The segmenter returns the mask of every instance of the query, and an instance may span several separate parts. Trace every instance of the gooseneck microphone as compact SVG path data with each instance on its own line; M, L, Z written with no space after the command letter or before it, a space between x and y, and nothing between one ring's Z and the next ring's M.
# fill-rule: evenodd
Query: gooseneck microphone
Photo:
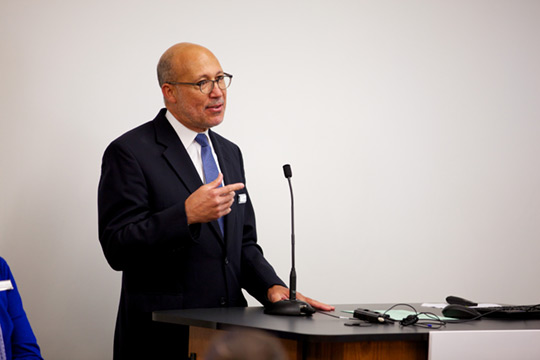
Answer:
M290 191L291 203L291 270L290 274L289 299L292 300L296 300L296 281L295 258L295 237L294 214L294 198L291 179L292 175L291 165L287 164L283 166L284 175L288 182Z
M291 200L291 257L292 263L290 275L289 294L289 299L280 301L266 305L264 310L265 314L277 315L304 316L313 314L315 310L312 306L305 302L296 299L296 281L295 258L295 240L294 217L294 198L291 180L292 172L290 165L286 163L283 167L284 174L288 181L289 185Z

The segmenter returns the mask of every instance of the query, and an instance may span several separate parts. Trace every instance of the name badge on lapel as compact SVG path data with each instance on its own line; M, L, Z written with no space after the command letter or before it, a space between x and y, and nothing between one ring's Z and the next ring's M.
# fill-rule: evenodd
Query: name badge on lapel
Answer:
M0 291L12 290L13 288L13 286L11 280L7 279L9 280L4 280L0 281Z
M238 194L238 202L239 204L243 204L247 202L247 194L243 193L242 194Z

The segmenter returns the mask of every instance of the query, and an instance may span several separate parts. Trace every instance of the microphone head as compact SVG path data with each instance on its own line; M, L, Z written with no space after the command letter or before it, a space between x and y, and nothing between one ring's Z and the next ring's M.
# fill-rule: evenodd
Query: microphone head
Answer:
M292 176L292 172L291 168L289 164L285 164L287 165L283 165L283 169L285 177L287 178L291 178Z

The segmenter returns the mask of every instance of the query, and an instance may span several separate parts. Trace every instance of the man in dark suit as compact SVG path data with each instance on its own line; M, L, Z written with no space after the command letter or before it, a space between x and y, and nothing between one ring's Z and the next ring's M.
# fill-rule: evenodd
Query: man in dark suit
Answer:
M155 119L128 132L112 142L104 153L98 195L100 241L107 260L113 269L123 272L121 296L114 341L114 359L183 359L187 354L187 331L181 327L151 322L151 313L155 310L234 306L248 305L241 291L242 287L263 304L288 298L288 289L265 258L257 242L254 211L246 188L242 154L236 145L209 129L223 122L228 87L232 76L224 72L216 57L207 49L196 44L182 43L173 46L164 53L158 64L158 78L166 108L161 110ZM209 146L217 165L217 179L209 178L202 149ZM298 298L321 310L332 310L329 306L298 294ZM200 135L208 142L208 146L199 144Z

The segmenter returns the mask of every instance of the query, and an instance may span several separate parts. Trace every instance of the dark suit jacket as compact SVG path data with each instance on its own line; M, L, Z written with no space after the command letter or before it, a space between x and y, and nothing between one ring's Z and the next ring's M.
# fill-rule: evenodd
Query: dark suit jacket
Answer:
M263 304L267 301L266 294L268 288L275 284L284 285L264 257L261 249L257 244L254 211L246 188L237 192L231 213L224 218L225 236L221 234L217 222L187 226L184 202L188 196L203 184L183 145L165 116L166 110L162 109L155 119L128 132L111 143L104 153L98 195L100 241L107 260L113 269L123 271L121 297L115 336L115 358L143 358L153 345L145 345L149 338L164 339L168 336L151 321L151 312L155 310L231 306L246 306L247 303L241 291L242 287ZM241 150L234 144L210 130L210 135L226 185L245 181ZM247 201L240 204L240 196Z

